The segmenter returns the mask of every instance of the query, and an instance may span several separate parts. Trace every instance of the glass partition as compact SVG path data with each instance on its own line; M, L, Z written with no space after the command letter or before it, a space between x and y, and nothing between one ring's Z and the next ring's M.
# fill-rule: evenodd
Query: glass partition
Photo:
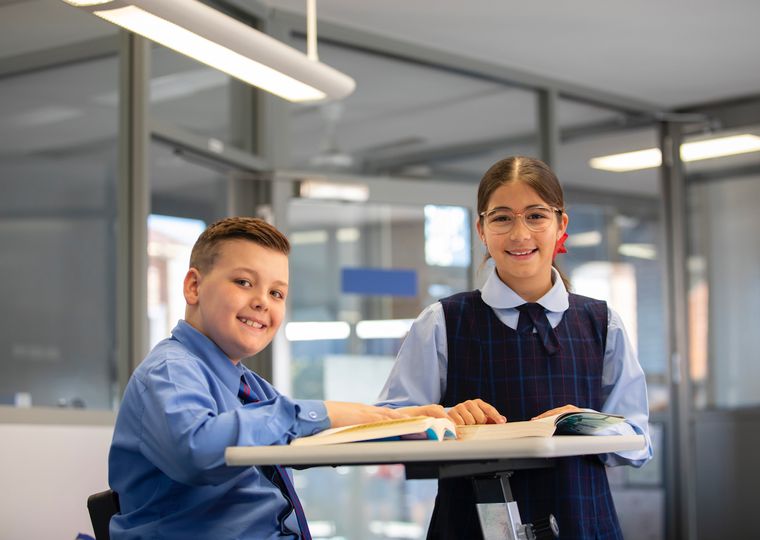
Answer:
M110 409L116 397L116 267L118 87L119 62L116 54L95 60L75 62L0 78L0 140L0 176L3 194L0 198L0 295L4 299L0 332L0 404ZM83 23L111 26L84 15Z
M467 208L452 206L404 205L373 203L359 204L293 199L288 206L289 237L292 243L288 321L284 334L290 345L291 395L304 398L373 402L381 390L408 327L424 307L442 297L470 288L469 271L471 260L471 214ZM315 538L424 538L436 488L435 481L406 481L401 465L308 470L297 473L297 488L306 508Z
M642 469L624 467L607 469L625 538L657 539L665 536L665 432L668 428L670 406L664 295L664 261L662 251L663 225L660 206L658 169L654 167L635 171L615 172L592 167L592 159L614 154L658 147L657 127L619 112L561 99L558 108L561 141L555 169L564 188L569 217L567 253L559 256L558 261L570 279L573 292L605 300L620 315L647 377L650 412L650 431L656 457Z
M367 51L326 43L320 45L320 60L352 74L357 83L356 91L340 103L292 106L292 165L299 169L353 172L446 180L477 181L492 163L508 154L536 154L536 109L534 92L471 76L461 72L418 63ZM295 44L305 47L302 40Z
M739 409L760 406L760 372L754 337L756 321L760 319L760 275L757 270L760 260L760 244L755 237L757 202L760 198L760 126L749 126L737 131L703 134L686 138L683 146L740 136L755 138L755 151L730 156L685 162L688 185L689 253L688 258L689 346L690 356L689 365L695 409Z

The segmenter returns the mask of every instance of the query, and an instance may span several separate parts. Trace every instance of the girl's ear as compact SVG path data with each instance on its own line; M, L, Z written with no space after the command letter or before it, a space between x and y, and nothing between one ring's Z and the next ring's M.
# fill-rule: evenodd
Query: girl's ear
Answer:
M190 267L184 279L183 286L183 292L187 305L194 305L198 303L199 295L199 287L201 279L201 273L195 268Z
M560 222L557 234L557 240L559 240L566 232L568 226L569 220L569 216L563 212Z
M481 221L481 219L477 219L476 222L476 229L480 238L484 245L486 245L485 239L485 235L483 229Z

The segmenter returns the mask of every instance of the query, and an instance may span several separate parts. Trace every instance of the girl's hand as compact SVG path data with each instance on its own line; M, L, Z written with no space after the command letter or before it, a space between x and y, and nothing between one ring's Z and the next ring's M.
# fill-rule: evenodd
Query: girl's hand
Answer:
M456 424L461 425L488 424L486 423L497 424L504 423L508 420L503 416L491 405L480 399L474 399L460 403L450 409L448 413L449 418Z
M537 416L532 418L532 420L540 419L546 417L567 412L581 411L582 409L568 403L567 405L549 410Z

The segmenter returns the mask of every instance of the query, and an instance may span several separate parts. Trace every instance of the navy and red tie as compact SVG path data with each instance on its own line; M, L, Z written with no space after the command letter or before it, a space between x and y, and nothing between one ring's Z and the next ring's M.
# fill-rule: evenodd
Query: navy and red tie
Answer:
M310 534L304 511L287 472L281 466L273 466L274 473L270 475L273 481L280 489L283 495L290 503L295 513L300 530L302 540L312 540ZM248 384L245 380L244 376L241 376L238 397L243 404L254 403L259 401ZM267 469L263 466L262 469Z

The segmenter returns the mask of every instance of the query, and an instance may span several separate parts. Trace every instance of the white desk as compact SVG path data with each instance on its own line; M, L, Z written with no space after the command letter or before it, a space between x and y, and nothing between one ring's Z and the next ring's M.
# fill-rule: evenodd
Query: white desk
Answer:
M471 477L475 488L478 511L485 539L505 539L532 538L533 526L521 523L517 505L512 496L508 480L513 470L552 466L552 458L642 449L646 443L643 435L624 436L573 436L531 437L502 441L470 441L450 440L441 442L427 441L372 442L306 447L300 446L228 447L225 453L226 463L231 466L276 465L302 467L399 463L405 465L407 479Z
M431 441L413 441L369 442L319 446L293 446L227 447L225 454L226 463L231 466L265 465L306 466L377 464L386 463L445 462L487 461L532 458L549 458L623 451L644 448L645 437L637 435L621 436L576 436L530 437L501 441L471 441L449 440L441 442Z

